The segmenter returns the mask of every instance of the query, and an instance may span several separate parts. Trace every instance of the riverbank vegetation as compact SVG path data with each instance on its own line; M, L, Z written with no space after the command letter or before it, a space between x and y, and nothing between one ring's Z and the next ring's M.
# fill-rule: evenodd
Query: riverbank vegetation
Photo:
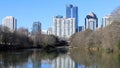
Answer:
M120 66L120 52L113 53L109 53L109 54L104 52L94 51L81 51L80 48L74 48L70 50L70 55L73 60L77 63L81 65L84 65L85 68L119 68Z
M74 47L79 47L82 51L84 48L84 50L88 49L86 50L96 50L94 51L98 50L96 51L103 50L108 52L119 51L120 49L120 7L111 13L110 22L111 24L104 28L100 28L95 31L89 30L91 29L86 29L85 31L81 32L79 32L73 35L70 40L70 42L71 40L70 45Z
M15 31L10 31L9 28L2 26L0 26L0 50L8 50L19 49L34 48L41 48L49 50L52 48L54 48L60 45L62 41L59 40L58 37L57 37L53 35L47 35L39 33L32 35L33 34L29 34L28 30L24 28L20 28Z

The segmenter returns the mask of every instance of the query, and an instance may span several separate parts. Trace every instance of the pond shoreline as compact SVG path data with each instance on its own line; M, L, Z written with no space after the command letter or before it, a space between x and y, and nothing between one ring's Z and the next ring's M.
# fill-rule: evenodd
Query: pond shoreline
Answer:
M56 52L60 51L61 52L65 52L63 53L67 52L67 50L69 46L68 45L56 46L51 46L41 47L43 46L39 47L41 46L37 47L32 47L34 46L30 47L20 47L20 45L1 45L0 43L0 52L11 51L23 50L32 49L41 49L42 51L51 52Z

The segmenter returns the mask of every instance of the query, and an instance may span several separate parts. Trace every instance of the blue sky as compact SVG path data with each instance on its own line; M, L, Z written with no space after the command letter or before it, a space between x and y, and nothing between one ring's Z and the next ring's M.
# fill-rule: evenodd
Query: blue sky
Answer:
M97 15L99 19L99 23L101 23L101 18L105 15L109 14L115 9L119 6L120 6L120 0L0 0L0 22L2 22L2 19L6 16L15 16L13 17L17 18L18 24L17 23L18 28L20 27L24 27L29 29L30 30L31 30L33 22L36 21L40 21L42 24L42 29L46 30L47 28L52 26L52 17L57 15L61 15L65 16L66 8L65 8L67 4L72 4L76 6L78 6L79 10L78 12L79 14L79 25L84 25L84 20L85 16L91 12L93 12Z

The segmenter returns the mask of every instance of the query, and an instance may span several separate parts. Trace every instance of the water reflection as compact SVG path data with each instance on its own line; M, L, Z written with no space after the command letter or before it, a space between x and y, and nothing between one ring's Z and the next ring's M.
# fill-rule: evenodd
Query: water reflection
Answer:
M79 49L71 50L68 56L68 54L63 54L62 52L62 54L58 51L50 53L47 53L38 49L39 50L27 50L17 51L5 52L1 52L0 55L0 68L120 68L120 53L113 54L109 54L96 52L84 52L77 50Z
M16 52L18 51L14 52L4 52L0 53L0 68L16 68L18 66L22 65L26 63L28 58L31 54L30 50L29 52L22 51L18 52L20 51Z
M77 49L72 49L71 52L70 56L71 56L74 61L79 64L84 65L84 67L82 68L120 68L120 64L119 61L120 57L120 53L108 53L110 54L102 52L90 51L80 51L82 50L75 48Z
M60 55L60 56L52 60L52 64L53 68L77 68L75 63L71 58L69 55Z
M60 55L58 54L62 54L66 52L66 49L65 52L63 48L62 51L60 50L59 49L55 52L49 53L42 51L38 49L39 50L35 49L37 50L23 50L17 51L5 52L1 52L0 55L0 68L53 68L54 63L54 59L55 60L58 58L62 58L58 56ZM65 58L67 57L65 56L64 56ZM59 52L61 51L62 53Z

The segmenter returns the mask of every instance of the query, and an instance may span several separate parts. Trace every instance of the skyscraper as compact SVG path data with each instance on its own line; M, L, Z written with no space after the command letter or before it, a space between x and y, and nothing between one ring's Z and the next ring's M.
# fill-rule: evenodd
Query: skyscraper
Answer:
M111 24L110 15L107 15L102 18L102 23L101 27L103 28Z
M66 6L66 18L72 18L73 16L73 6L74 5L70 4Z
M33 25L32 32L33 36L35 34L41 33L41 24L38 20L38 22L34 22Z
M92 12L88 14L85 19L85 29L97 30L95 29L98 28L98 19L96 15Z
M77 33L78 31L78 7L76 6L72 6L74 5L70 4L66 6L66 18L75 18L76 26L75 24L76 30Z
M54 16L53 19L53 34L59 37L60 38L64 38L66 39L71 38L69 37L75 33L75 26L76 22L75 24L75 18L64 18L61 16Z
M6 16L2 21L2 25L9 28L9 30L13 32L14 31L17 29L17 19L16 19L12 16Z

